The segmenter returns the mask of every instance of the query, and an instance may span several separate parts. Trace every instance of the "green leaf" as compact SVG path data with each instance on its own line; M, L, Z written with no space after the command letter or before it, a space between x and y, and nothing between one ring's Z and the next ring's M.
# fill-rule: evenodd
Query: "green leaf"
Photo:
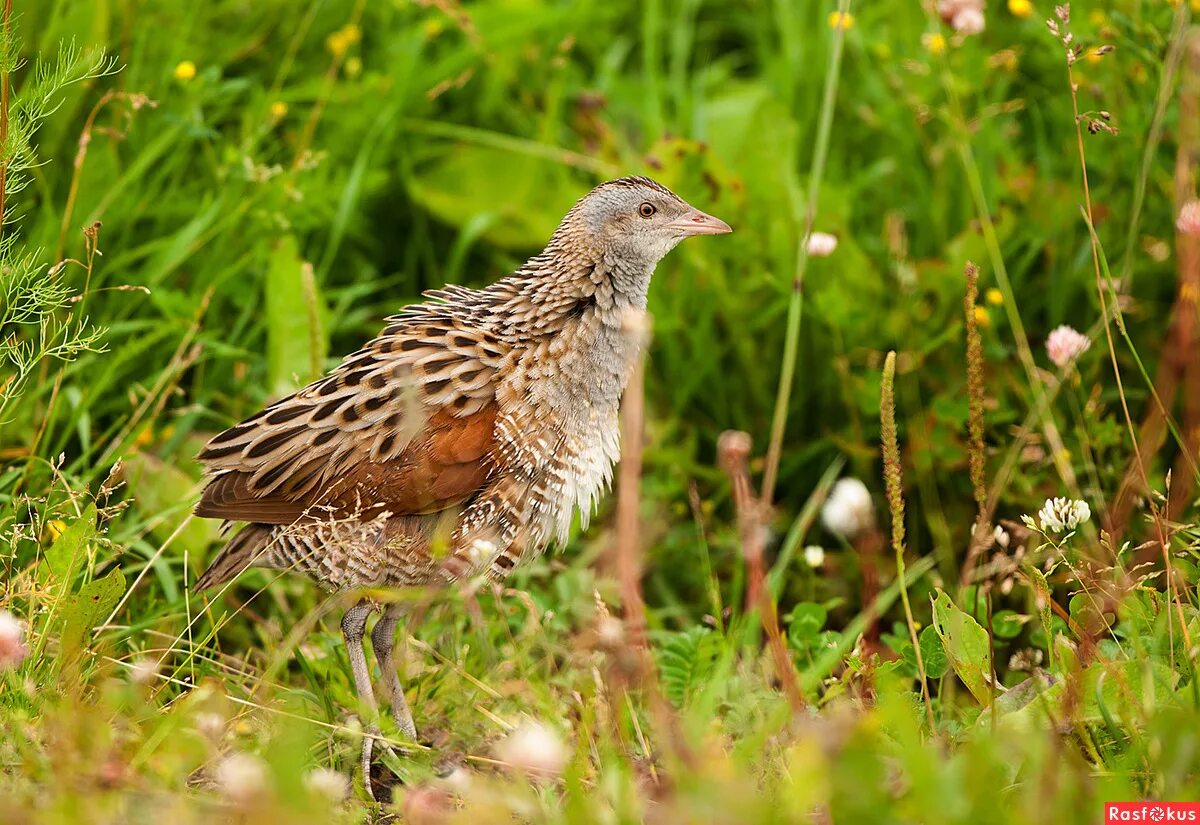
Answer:
M63 627L60 639L61 657L65 660L72 658L82 649L89 634L113 610L125 589L124 577L119 570L114 570L107 576L84 585L78 593L65 598L62 610Z
M992 619L992 629L996 637L1003 639L1011 639L1017 637L1021 632L1028 617L1018 614L1012 610L1006 609L995 612Z
M822 605L808 602L798 604L794 607L790 617L789 635L796 639L810 640L816 637L824 627L827 617L827 611Z
M61 532L44 555L44 571L61 582L68 582L72 579L87 555L87 544L96 535L97 508L93 502L87 506L82 515Z
M323 308L311 265L301 258L295 239L290 235L282 238L270 253L265 293L268 336L268 387L273 395L284 395L322 374L327 344L322 322Z
M1069 601L1068 612L1073 622L1077 624L1081 630L1094 635L1102 633L1108 629L1109 621L1102 610L1103 597L1093 593L1081 592L1074 595Z
M1041 632L1044 636L1044 644L1047 651L1047 662L1052 670L1054 665L1053 646L1052 641L1054 637L1052 626L1052 614L1050 606L1052 597L1050 587L1043 573L1033 565L1026 565L1023 569L1033 584L1035 604L1041 624ZM1034 643L1039 644L1036 630L1032 635Z
M933 624L956 673L980 704L987 706L992 701L992 692L989 686L991 677L989 640L987 632L971 617L956 607L944 591L939 590L933 605Z
M204 560L209 547L219 538L219 524L207 519L189 518L199 483L180 469L146 453L134 453L125 458L126 479L139 510L150 519L151 533L158 542L166 542L173 534L172 546L179 557L186 551L191 559Z
M465 227L472 223L481 228L483 237L489 242L506 248L523 250L540 248L577 195L576 187L568 186L557 163L507 150L463 143L435 161L422 166L410 181L410 193L415 201L441 221L455 227ZM480 214L495 215L495 220L476 223Z
M950 663L944 647L934 627L928 625L920 633L918 637L923 663L927 678L932 679L941 679L949 669Z
M675 706L682 707L703 680L711 673L717 653L716 638L708 628L701 626L694 626L685 631L670 634L658 653L658 662L664 693Z

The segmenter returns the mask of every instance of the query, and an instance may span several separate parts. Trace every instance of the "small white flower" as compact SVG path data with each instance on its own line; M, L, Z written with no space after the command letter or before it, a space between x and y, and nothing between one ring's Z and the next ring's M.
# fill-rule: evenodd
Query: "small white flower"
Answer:
M973 35L981 33L985 29L984 5L983 0L940 0L937 4L937 11L944 22L957 32L966 35Z
M993 536L996 544L1003 548L1008 548L1010 541L1010 537L1007 531L1006 532L1002 526L998 525L994 528Z
M820 232L814 232L810 234L807 244L807 249L810 256L817 257L826 257L832 254L836 249L838 244L838 240L836 236L828 233Z
M1043 507L1038 513L1041 529L1047 532L1060 533L1073 530L1079 525L1090 520L1091 514L1089 505L1081 500L1075 500L1060 498L1047 499Z
M1071 327L1066 325L1061 325L1050 333L1046 341L1046 347L1049 358L1057 367L1064 367L1084 352L1089 349L1091 343L1088 338Z
M226 726L225 720L219 713L211 712L201 712L196 715L194 722L197 731L207 739L217 743L224 735Z
M570 752L557 731L547 725L530 720L525 720L496 746L496 754L499 759L512 767L532 775L558 775L569 760Z
M484 539L475 539L470 545L468 550L471 561L474 565L478 566L490 561L496 554L497 548L494 542Z
M473 774L462 765L458 765L448 774L438 780L438 784L446 790L460 797L466 796L473 787Z
M148 685L154 682L157 678L159 674L158 662L152 658L141 658L134 662L130 669L130 678L133 683L139 685Z
M855 478L841 478L836 482L822 508L822 522L827 529L835 535L849 539L874 526L875 520L874 508L870 493L863 482Z
M334 804L341 803L349 794L350 786L348 778L344 775L328 768L321 767L310 771L304 778L305 787L313 794L323 798Z
M968 8L960 11L952 18L950 25L956 31L965 35L977 35L984 31L986 23L982 10L975 8Z
M610 615L605 615L597 622L596 629L597 639L600 646L606 648L618 648L626 642L624 626L620 620Z
M1181 234L1190 235L1200 235L1200 200L1191 200L1184 205L1181 209L1176 222L1176 228Z
M804 559L807 565L812 568L818 568L823 565L825 558L825 551L821 546L815 545L809 545L804 550Z
M223 760L217 767L214 774L216 785L229 800L238 803L245 803L263 794L267 784L267 767L258 757L243 753L234 753Z
M28 654L28 650L24 642L24 624L7 610L0 610L0 670L18 667Z

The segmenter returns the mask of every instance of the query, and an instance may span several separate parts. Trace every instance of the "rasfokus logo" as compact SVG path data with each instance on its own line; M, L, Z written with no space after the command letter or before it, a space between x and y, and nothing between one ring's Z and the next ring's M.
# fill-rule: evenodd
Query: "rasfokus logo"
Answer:
M1116 823L1200 823L1200 802L1105 802L1105 825Z

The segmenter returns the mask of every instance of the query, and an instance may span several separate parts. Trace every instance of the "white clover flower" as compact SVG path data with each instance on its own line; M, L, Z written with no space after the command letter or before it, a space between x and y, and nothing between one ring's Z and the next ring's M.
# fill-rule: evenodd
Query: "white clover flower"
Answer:
M807 244L807 250L809 254L814 257L826 257L832 254L836 250L838 243L838 238L834 235L822 232L814 232L810 234Z
M1046 341L1046 347L1049 358L1058 367L1064 367L1079 356L1089 348L1091 342L1087 337L1068 325L1061 325L1050 333Z
M0 670L18 667L28 654L27 647L24 643L24 624L15 616L7 610L0 610Z
M815 545L809 545L804 550L804 559L806 564L812 568L818 568L823 565L825 558L825 551L821 546Z
M267 769L262 760L255 756L243 753L234 753L224 759L217 767L214 773L215 784L229 800L236 803L247 803L263 794L267 785Z
M837 480L822 508L821 515L824 526L835 535L849 539L874 526L875 522L874 506L869 491L863 482L855 478L848 477Z
M557 731L547 725L530 720L525 720L496 746L496 754L499 759L512 767L532 775L552 776L561 773L570 756L570 752Z
M1038 517L1042 531L1058 534L1074 530L1077 526L1090 520L1091 514L1090 507L1085 501L1060 498L1047 499L1043 507L1038 513ZM1026 524L1032 523L1032 519L1026 516Z
M348 797L350 786L348 778L341 773L328 768L321 767L310 771L304 778L304 785L310 792L335 804L340 803Z

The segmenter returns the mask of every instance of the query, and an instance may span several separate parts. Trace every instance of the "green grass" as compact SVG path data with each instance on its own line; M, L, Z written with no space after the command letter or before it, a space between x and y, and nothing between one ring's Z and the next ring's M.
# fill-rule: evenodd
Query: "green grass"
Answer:
M1094 262L1063 46L1046 31L1049 5L1024 18L993 1L983 35L959 38L919 4L853 4L838 63L829 2L456 3L16 0L8 71L12 92L0 292L0 606L26 623L27 658L0 671L0 821L313 821L315 809L346 823L399 814L411 821L960 822L1099 821L1104 800L1200 798L1196 463L1181 447L1200 424L1177 397L1159 443L1147 444L1143 489L1130 436L1150 410L1177 287L1175 156L1189 136L1178 95L1195 84L1185 56L1192 7L1127 0L1072 8L1075 41L1116 51L1072 66L1082 112L1108 111L1119 134L1083 134L1098 259ZM187 590L219 543L215 525L188 517L200 483L194 454L208 436L320 373L379 329L382 317L444 282L486 284L537 251L570 203L601 179L648 173L736 228L730 237L683 245L659 266L650 296L654 335L646 363L646 443L638 501L653 675L643 684L622 633L612 495L589 530L494 591L386 593L414 604L399 658L424 746L388 761L404 781L391 804L375 810L358 787L336 804L305 782L317 767L353 773L362 731L338 624L341 610L301 579L252 571L211 602ZM806 709L792 711L757 612L745 609L749 578L729 484L718 465L717 436L732 428L753 436L752 483L762 485L772 431L782 433L766 551L767 579ZM965 565L978 510L970 475L964 265L979 264L985 488L1013 540ZM894 395L909 623L897 579L880 446L880 388L887 352L895 351ZM506 735L525 718L552 727L570 751L562 775L531 780L501 763ZM876 526L848 542L828 532L817 514L835 477L861 477L875 495ZM1070 538L1029 533L1020 522L1054 495L1086 499L1095 515ZM1094 345L1066 372L1048 363L1043 341L1062 322L1089 332ZM1111 267L1121 299L1110 358L1098 289ZM803 243L810 211L814 229L839 235L833 256L808 258ZM230 779L231 753L261 758L267 779ZM1113 525L1111 512L1127 475L1139 502L1127 524ZM777 401L782 368L794 352L795 379ZM805 564L806 545L825 547L820 569Z

